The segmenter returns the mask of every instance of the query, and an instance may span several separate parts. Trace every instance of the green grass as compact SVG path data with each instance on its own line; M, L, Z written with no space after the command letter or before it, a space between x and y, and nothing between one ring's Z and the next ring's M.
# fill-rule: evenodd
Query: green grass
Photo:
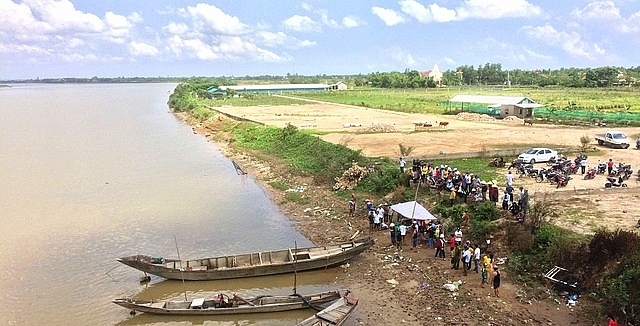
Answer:
M448 110L449 106L440 106L441 103L446 102L452 97L459 94L482 95L528 96L537 102L559 110L569 110L573 108L589 111L607 113L617 113L621 112L640 113L640 88L518 88L504 89L469 87L453 87L451 88L421 89L393 89L359 88L345 91L333 92L325 92L298 94L299 98L304 98L394 111L416 113L430 113L441 114Z
M279 190L284 191L290 188L289 187L285 182L284 182L280 180L272 180L274 181L269 181L268 184L272 187Z
M294 202L303 205L309 204L310 200L301 193L297 192L286 192L285 197L288 201Z
M309 102L302 100L298 100L272 96L265 94L246 94L242 97L232 97L214 100L208 99L202 100L202 104L215 107L230 106L255 106L264 105L269 106L292 105L296 105L309 104Z
M472 173L477 176L480 176L481 180L490 181L496 179L502 180L504 174L496 168L488 166L488 163L492 160L489 158L462 158L464 159L438 160L431 160L429 161L435 165L447 165L451 167L456 168L462 173ZM504 161L508 162L507 157Z

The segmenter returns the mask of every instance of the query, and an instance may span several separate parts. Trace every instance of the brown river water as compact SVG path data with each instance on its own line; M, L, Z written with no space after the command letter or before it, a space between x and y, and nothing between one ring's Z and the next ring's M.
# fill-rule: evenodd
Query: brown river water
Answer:
M184 317L130 316L129 311L112 303L112 299L132 296L144 299L181 299L185 292L192 298L220 292L246 295L291 293L294 281L293 275L209 282L192 282L168 281L155 277L145 286L138 282L143 273L116 262L117 257L138 254L176 258L176 241L183 259L286 248L313 245L300 234L269 200L263 189L249 177L237 175L232 165L216 147L171 114L166 103L176 84L133 84L55 85L29 84L0 89L0 325L291 325L313 314L312 310L275 314L196 318ZM298 292L310 292L339 287L334 283L338 270L298 273Z

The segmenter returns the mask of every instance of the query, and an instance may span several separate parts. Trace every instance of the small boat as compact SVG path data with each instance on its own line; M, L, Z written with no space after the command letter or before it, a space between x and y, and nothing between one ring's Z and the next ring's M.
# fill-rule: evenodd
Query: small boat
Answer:
M337 300L329 306L310 317L297 324L296 326L337 326L342 325L352 312L357 305L358 299L350 296L348 293L341 298Z
M372 246L374 242L372 238L363 238L358 240L319 247L300 248L232 255L210 258L188 260L156 258L144 255L137 255L120 258L119 262L144 272L168 279L183 280L214 280L261 276L296 272L323 268L339 265L356 256Z
M125 308L132 310L132 312L141 312L149 314L170 315L216 315L237 314L264 313L303 309L311 307L317 309L323 305L334 301L341 298L341 293L337 290L329 291L304 295L296 294L281 296L260 296L253 298L243 298L237 295L230 296L223 294L218 294L209 299L203 298L198 298L188 301L183 300L177 301L148 301L125 298L113 300L112 302Z

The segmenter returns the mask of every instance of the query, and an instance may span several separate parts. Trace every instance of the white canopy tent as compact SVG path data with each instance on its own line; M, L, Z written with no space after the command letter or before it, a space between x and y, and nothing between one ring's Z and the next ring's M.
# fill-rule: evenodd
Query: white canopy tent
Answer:
M434 220L438 219L434 216L426 209L421 205L415 201L406 202L393 205L389 208L408 219L423 220Z

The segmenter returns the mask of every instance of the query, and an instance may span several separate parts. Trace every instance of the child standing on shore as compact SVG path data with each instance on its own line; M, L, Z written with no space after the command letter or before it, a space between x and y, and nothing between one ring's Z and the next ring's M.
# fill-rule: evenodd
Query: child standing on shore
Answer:
M487 279L487 263L484 263L481 272L482 281L481 283L481 287L484 288L484 284L488 284Z

